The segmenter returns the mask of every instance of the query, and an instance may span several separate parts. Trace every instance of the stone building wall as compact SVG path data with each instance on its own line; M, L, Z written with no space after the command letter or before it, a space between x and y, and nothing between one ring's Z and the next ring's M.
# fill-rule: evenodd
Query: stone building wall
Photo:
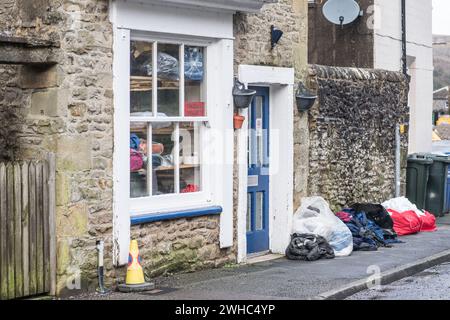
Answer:
M94 289L97 284L97 263L96 240L105 240L105 263L107 283L122 281L125 274L125 268L114 268L112 263L113 149L113 123L112 58L112 27L109 21L109 0L83 0L79 1L57 0L39 0L38 10L28 1L11 0L0 14L0 18L4 18L0 34L10 36L54 41L59 44L57 65L44 69L45 81L30 83L26 79L41 73L39 68L34 70L28 66L0 65L0 112L2 124L0 131L1 159L44 158L47 152L55 152L57 164L56 184L57 262L57 289L60 294L75 294L67 288L80 282L81 290ZM132 237L139 240L146 275L153 277L170 272L195 270L199 268L220 266L236 260L231 249L219 250L219 217L201 217L154 223L132 227ZM22 18L16 21L7 18L15 15Z
M376 70L330 67L314 65L309 68L310 86L318 91L319 100L309 113L310 146L309 195L322 195L335 211L356 202L371 202L380 203L394 196L395 186L395 124L407 124L409 120L409 111L407 106L408 82L401 73ZM406 160L408 145L408 138L406 132L401 138L402 170L402 185L404 191Z
M55 152L57 161L56 189L57 219L57 266L58 292L67 294L67 281L74 283L81 277L82 290L96 287L96 240L104 239L106 276L108 282L124 279L124 268L114 269L112 263L113 148L112 27L108 18L108 0L40 0L31 2L24 0L3 0L0 9L0 35L42 39L54 43L57 50L57 65L42 67L0 65L0 159L45 157L45 152ZM298 207L302 196L319 193L326 196L336 206L355 200L363 200L359 195L367 191L367 200L380 199L393 188L393 153L392 148L393 130L387 130L397 118L405 115L402 103L406 96L404 84L391 73L389 80L380 72L373 72L369 78L359 78L360 72L328 74L325 68L317 67L311 76L321 95L321 103L309 114L295 111L294 136L294 210ZM267 4L261 14L237 14L234 21L235 37L235 73L239 64L248 64L295 68L297 81L306 80L307 62L307 0L281 0L276 4ZM139 239L146 274L151 277L171 272L188 271L209 267L217 267L236 261L236 246L222 251L219 247L219 216L211 216L152 223L131 227L132 238ZM270 50L270 28L272 24L284 31L284 36L274 50ZM362 130L358 121L366 121L372 125L370 130ZM337 125L331 118L340 118L347 126ZM43 80L30 83L30 75ZM373 118L381 120L382 126L377 126ZM235 172L235 187L237 191L237 172ZM353 175L348 174L348 167L352 168ZM368 102L361 107L358 101ZM382 177L376 172L386 172Z
M47 152L55 152L57 162L56 188L57 220L57 291L62 294L74 294L66 288L68 283L75 284L80 280L82 290L96 287L96 240L104 239L106 276L108 282L120 280L124 277L124 268L115 269L112 264L113 146L113 114L114 110L112 84L112 28L108 16L109 0L40 0L31 2L23 0L3 0L0 10L0 36L49 41L55 48L57 64L39 67L24 65L0 65L0 159L44 158ZM216 267L236 261L236 246L222 251L219 247L219 216L213 216L152 223L132 227L132 237L139 239L145 270L148 276L154 277L168 272L187 271L208 267ZM306 68L306 0L289 1L283 0L278 4L268 5L260 15L237 15L235 20L236 38L236 66L240 63ZM285 35L280 45L274 51L270 51L270 27L272 23L283 29Z
M24 96L21 89L18 85L18 68L14 66L4 65L0 65L0 161L5 161L12 160L17 153L19 148L18 143L18 137L21 131L23 124L22 109Z
M228 263L236 263L235 248L224 249L220 249L219 244L219 216L206 216L196 218L180 219L169 221L161 221L145 225L133 226L131 231L133 239L138 239L140 246L140 253L143 260L144 272L148 278L179 272L188 272L208 268L214 268L221 267Z
M144 260L144 265L147 275L154 276L179 271L190 271L212 267L219 267L229 263L235 263L237 251L237 215L234 214L234 246L227 249L219 249L219 216L204 217L154 223L132 227L132 237L140 239L142 244L141 253ZM235 52L235 73L240 64L266 65L284 67L296 67L306 71L306 40L307 36L306 27L306 0L280 0L279 3L265 5L261 13L255 14L236 14L234 18ZM272 23L285 32L282 41L272 52L270 48L270 27ZM235 169L234 199L236 200L238 183L236 164ZM299 70L298 75L304 74Z
M235 41L235 75L240 64L258 65L295 68L296 81L305 81L307 68L308 29L308 0L281 0L276 4L269 4L265 6L260 14L237 14L234 19ZM300 114L294 107L294 210L300 205L300 198L307 195L308 165L309 143L307 114ZM270 28L272 24L284 32L281 42L271 51ZM235 200L237 197L237 164L235 170Z
M373 27L374 21L374 0L360 0L356 1L360 6L364 15L348 25L340 26L333 24L326 19L322 11L325 1L317 1L309 4L309 32L308 63L313 64L346 67L374 68L374 31Z
M8 1L0 13L0 35L7 37L19 37L31 42L38 40L54 43L56 48L56 64L39 66L29 65L1 65L0 70L7 70L0 78L2 88L6 80L6 93L0 103L1 110L7 110L14 106L21 118L13 136L10 158L44 158L47 152L54 152L56 156L56 172L57 291L64 292L67 288L67 283L77 284L80 279L83 290L96 278L96 256L95 241L103 238L106 242L105 252L112 252L112 195L113 109L112 74L112 29L109 21L107 0L94 0L68 1L62 0ZM112 256L107 254L105 263L108 277L112 276ZM34 78L39 81L29 81Z

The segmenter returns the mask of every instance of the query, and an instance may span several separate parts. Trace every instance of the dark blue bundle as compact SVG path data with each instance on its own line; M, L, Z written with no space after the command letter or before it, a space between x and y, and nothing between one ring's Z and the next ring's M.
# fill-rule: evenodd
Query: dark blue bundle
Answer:
M378 247L391 247L391 244L396 243L402 243L396 237L396 235L383 229L372 220L367 218L367 216L365 212L356 213L354 209L344 209L343 211L347 213L352 217L351 221L345 223L352 233L354 248L355 251L374 251L378 250Z

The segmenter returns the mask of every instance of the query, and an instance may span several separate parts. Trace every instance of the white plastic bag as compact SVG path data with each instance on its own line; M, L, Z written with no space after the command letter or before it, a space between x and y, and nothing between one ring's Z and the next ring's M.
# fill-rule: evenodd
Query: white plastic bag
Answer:
M417 206L411 202L405 197L400 197L398 198L390 199L382 204L385 209L390 209L396 211L400 213L408 211L414 211L418 217L422 217L425 216L425 213L417 208Z
M345 224L337 217L333 213L329 207L328 203L321 197L312 197L308 198L303 198L301 207L297 211L294 216L293 223L293 233L303 234L302 233L319 235L325 238L334 250L336 256L347 256L351 254L353 250L353 238L351 232Z

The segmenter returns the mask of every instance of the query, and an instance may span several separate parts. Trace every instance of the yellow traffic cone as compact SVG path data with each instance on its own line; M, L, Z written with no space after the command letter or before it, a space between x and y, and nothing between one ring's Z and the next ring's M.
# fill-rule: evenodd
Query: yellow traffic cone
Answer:
M145 283L144 275L143 270L141 264L141 258L139 254L139 250L137 240L132 240L130 244L128 263L126 278L126 285L136 285Z
M149 283L145 282L144 274L143 269L141 263L141 258L139 254L138 242L135 239L130 242L129 256L125 284L120 284L118 287L119 291L124 292L139 292L144 291L153 290L155 287L154 283Z

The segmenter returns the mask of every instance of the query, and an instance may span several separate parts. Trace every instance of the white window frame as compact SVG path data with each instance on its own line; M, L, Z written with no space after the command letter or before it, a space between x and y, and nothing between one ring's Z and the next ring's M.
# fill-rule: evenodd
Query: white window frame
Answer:
M208 128L210 109L208 103L209 88L210 77L208 77L207 63L210 41L201 40L193 38L168 36L156 36L150 33L136 32L130 32L130 39L129 43L131 46L131 41L140 41L153 43L154 53L153 55L154 65L157 58L156 49L158 43L180 45L180 88L183 88L180 92L180 116L161 118L157 118L157 81L153 81L153 116L149 117L136 117L128 116L128 122L170 122L174 123L175 130L178 130L178 124L181 122L193 122L200 123L200 142L201 158L200 162L201 178L201 191L193 193L180 193L178 189L175 194L155 195L151 195L147 197L133 198L130 197L130 213L131 217L181 210L205 207L213 204L213 195L211 185L211 180L213 173L210 166L204 162L205 157L203 155L210 153L210 146L208 143L210 130ZM204 48L204 54L205 82L206 89L204 95L206 110L206 116L202 117L184 117L184 83L184 46L199 46ZM153 78L156 79L156 68L152 68L154 73ZM130 79L130 71L127 75L123 75ZM129 141L130 130L128 130L128 139ZM130 110L130 104L128 104L128 110ZM178 159L173 160L178 163ZM174 178L178 181L178 176ZM176 146L179 144L175 142Z
M223 209L220 218L220 233L219 240L221 249L233 246L234 233L233 180L234 155L233 104L232 91L234 74L233 69L234 46L233 41L233 12L222 10L203 10L199 7L186 8L175 8L124 0L110 0L110 19L113 26L113 53L114 133L113 178L113 263L117 266L125 265L128 260L128 251L131 234L130 203L129 140L128 136L130 130L129 121L122 121L129 116L130 80L126 77L130 70L130 52L129 43L131 30L146 32L153 35L173 35L193 40L196 36L200 41L209 40L207 68L210 78L207 86L208 108L208 124L211 128L211 154L206 155L210 160L209 165L214 176L211 182L212 206L219 206ZM183 204L182 209L202 209L198 204L191 208L189 204Z

